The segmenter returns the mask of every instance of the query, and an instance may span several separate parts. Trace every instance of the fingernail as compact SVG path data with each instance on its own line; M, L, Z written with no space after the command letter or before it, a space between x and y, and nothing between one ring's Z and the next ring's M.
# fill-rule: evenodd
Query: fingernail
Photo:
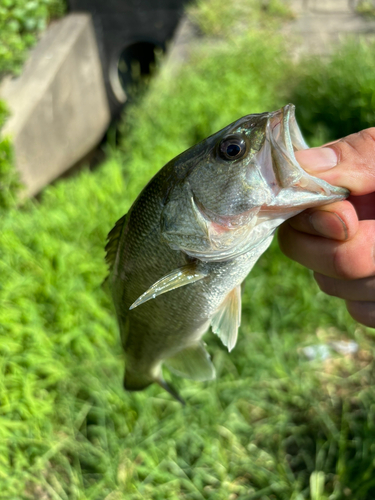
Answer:
M348 238L348 231L347 227L345 223L337 213L321 210L317 210L310 215L309 220L310 223L313 228L318 234L327 238L339 240L343 241Z
M295 155L298 162L304 170L312 173L319 172L323 172L332 168L336 166L338 162L338 158L334 149L327 147L322 147L320 148L313 148L296 152Z

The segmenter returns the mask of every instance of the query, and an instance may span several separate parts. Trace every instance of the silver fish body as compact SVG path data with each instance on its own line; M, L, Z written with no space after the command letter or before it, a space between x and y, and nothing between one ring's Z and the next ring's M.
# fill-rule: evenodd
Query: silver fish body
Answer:
M270 245L276 228L283 222L306 208L325 204L345 198L348 192L309 175L296 162L294 151L307 148L294 117L294 105L287 105L279 111L245 116L178 156L161 169L143 190L127 214L116 225L109 235L107 247L107 260L110 266L109 281L126 358L125 389L141 390L155 381L179 398L165 383L162 376L163 363L177 374L197 380L208 380L215 377L215 371L201 339L210 326L230 351L235 346L241 315L241 285L259 257Z

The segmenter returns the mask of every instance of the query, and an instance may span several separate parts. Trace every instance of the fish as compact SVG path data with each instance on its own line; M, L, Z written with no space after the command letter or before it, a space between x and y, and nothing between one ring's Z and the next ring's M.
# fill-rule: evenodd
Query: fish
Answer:
M108 236L106 259L109 267L108 281L115 309L125 356L124 388L131 391L142 390L156 382L178 400L184 402L176 391L163 377L163 365L177 375L198 381L215 379L215 369L202 338L210 327L230 352L235 346L241 321L241 286L258 259L268 248L279 225L305 209L341 200L347 197L349 192L308 174L296 161L294 152L307 148L295 118L295 105L289 104L276 111L246 115L182 153L161 168L141 192L126 215L119 220Z

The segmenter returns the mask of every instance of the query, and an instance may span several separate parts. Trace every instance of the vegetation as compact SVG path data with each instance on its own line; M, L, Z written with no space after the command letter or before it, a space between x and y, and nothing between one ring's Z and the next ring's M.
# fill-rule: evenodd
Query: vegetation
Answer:
M374 56L375 42L369 43L362 40L349 39L336 50L328 62L316 57L303 62L299 65L293 91L290 97L297 107L297 118L308 139L314 139L322 142L335 139L375 125L375 75Z
M374 18L375 16L375 4L374 0L359 0L356 6L356 11L357 13L369 18Z
M106 274L103 248L107 232L126 211L149 178L172 157L204 137L246 113L280 108L286 101L286 82L295 79L299 73L287 61L281 40L265 24L260 31L242 31L228 38L227 44L203 44L191 60L174 78L162 69L140 102L127 110L118 150L109 147L109 160L95 172L84 171L47 188L39 200L28 201L21 209L8 208L1 216L0 279L0 498L83 500L194 499L227 500L339 500L349 498L372 500L375 496L374 427L374 331L358 326L348 315L342 303L318 291L309 271L285 259L276 244L263 256L247 280L243 301L243 316L238 345L230 356L211 332L205 338L219 376L215 382L202 384L174 378L174 383L188 404L184 409L156 385L141 393L125 393L122 388L123 362L115 320L109 298L100 286ZM353 339L360 345L357 353L345 356L335 351L335 341ZM322 346L331 356L308 360L303 350L305 346ZM348 105L344 91L341 109ZM353 117L363 110L351 107Z
M65 12L66 6L64 0L2 0L0 6L0 77L7 73L17 73L25 59L28 49L34 45L39 35L45 30L48 23L51 19L60 16Z
M15 205L17 202L17 197L21 190L22 186L19 180L18 174L14 167L12 141L7 137L0 137L0 214L3 210ZM8 112L4 103L0 100L0 130L8 116Z
M204 34L211 36L222 36L234 38L238 37L238 32L248 31L253 29L258 30L264 28L269 31L280 26L280 21L291 19L294 17L293 13L286 2L282 0L238 0L235 2L228 2L225 0L198 0L188 8L188 14L194 21Z

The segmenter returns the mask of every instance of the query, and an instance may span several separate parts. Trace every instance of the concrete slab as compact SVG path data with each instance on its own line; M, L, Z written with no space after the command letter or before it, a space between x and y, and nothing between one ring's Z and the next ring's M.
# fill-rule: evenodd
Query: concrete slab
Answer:
M294 20L286 25L282 32L292 41L292 55L297 59L302 57L306 54L315 54L323 57L329 54L336 44L348 36L365 38L369 40L375 38L375 20L359 15L355 10L359 0L290 0L290 6L297 16Z
M0 98L5 100L12 114L2 130L2 134L11 136L14 143L16 166L26 187L26 195L31 196L36 194L46 185L67 170L84 156L100 141L106 130L110 121L110 113L105 90L100 60L90 14L72 14L53 24L33 51L20 78L4 81L0 89Z
M336 13L334 14L343 13L351 14L353 11L353 2L350 0L308 0L307 4L307 8L312 12L321 13Z

